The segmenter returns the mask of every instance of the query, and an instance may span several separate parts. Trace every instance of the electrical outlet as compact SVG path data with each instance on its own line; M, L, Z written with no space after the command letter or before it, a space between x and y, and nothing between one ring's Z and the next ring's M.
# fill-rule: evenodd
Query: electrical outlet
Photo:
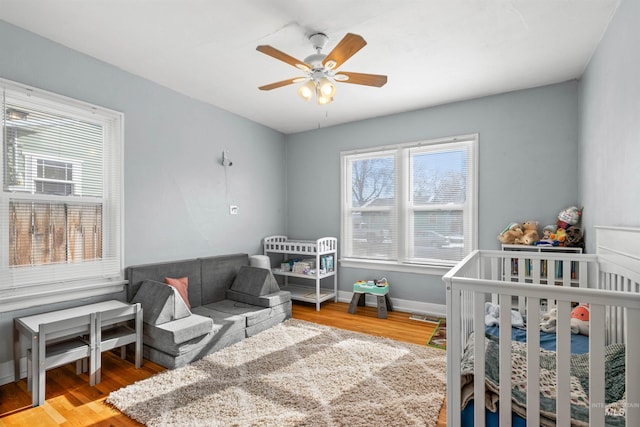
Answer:
M229 210L230 214L233 215L237 215L238 213L238 206L234 205L230 205Z

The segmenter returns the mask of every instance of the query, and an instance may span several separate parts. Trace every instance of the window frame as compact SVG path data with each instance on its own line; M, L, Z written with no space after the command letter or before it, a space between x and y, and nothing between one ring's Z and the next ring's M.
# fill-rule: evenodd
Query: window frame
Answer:
M108 294L123 291L126 283L123 277L124 249L124 114L67 97L0 78L0 104L5 108L5 97L63 115L101 125L103 136L102 160L104 164L102 175L102 195L98 197L87 197L83 195L82 184L77 182L82 172L82 161L45 154L24 151L26 168L33 169L38 159L60 161L74 165L72 181L64 181L75 184L73 195L61 195L35 192L36 175L28 183L25 175L22 185L4 184L5 157L0 164L0 176L4 177L0 194L0 242L7 242L0 247L0 313L38 305ZM102 208L102 259L77 263L70 262L23 267L9 265L9 206L12 201L67 203L82 205L100 204ZM0 126L0 144L5 147L4 128Z
M427 261L418 261L410 257L412 238L412 212L422 210L437 210L437 207L414 206L411 192L413 175L411 169L411 150L420 150L426 147L446 149L460 147L462 143L469 146L469 163L467 167L467 199L469 206L463 209L464 227L470 227L470 233L466 234L464 242L464 256L477 248L478 236L478 160L479 133L403 143L340 152L341 188L341 204L340 208L341 226L341 257L340 262L342 267L442 275L459 261L431 259ZM392 260L350 257L353 225L351 217L350 194L352 190L350 165L353 160L359 157L367 159L384 153L395 153L396 168L395 187L395 202L397 235L396 247L397 260Z
M72 184L73 186L72 196L80 196L82 193L82 162L78 160L30 152L23 152L25 159L25 163L30 165L22 186L13 185L9 187L12 191L28 192L31 194L38 194L51 195L56 193L51 193L39 192L36 190L38 182L46 182ZM73 176L72 180L57 180L46 178L37 177L37 165L39 161L54 162L64 163L72 166L72 170Z

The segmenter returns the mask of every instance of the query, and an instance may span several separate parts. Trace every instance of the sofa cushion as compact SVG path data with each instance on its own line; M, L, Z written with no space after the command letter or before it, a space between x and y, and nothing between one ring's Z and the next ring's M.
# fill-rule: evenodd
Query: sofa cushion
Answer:
M131 303L140 303L143 309L143 316L144 322L153 325L159 325L176 319L180 319L192 315L175 288L168 285L150 280L144 280L132 300Z
M191 307L188 298L188 277L174 278L165 277L165 283L170 286L174 287L178 292L182 298L184 302L189 310Z
M273 307L282 304L291 300L291 295L289 291L278 291L274 293L261 296L255 296L235 291L230 289L226 293L227 299L263 307Z
M254 296L260 296L274 293L280 290L278 285L271 271L263 268L247 266L242 266L239 271L230 289L236 292Z
M156 348L164 350L164 349L175 348L176 345L184 343L215 332L222 328L222 325L215 325L211 318L206 317L195 314L191 314L190 316L157 325L153 325L145 323L143 326L144 334L144 344Z
M196 360L200 359L208 354L238 342L245 338L245 330L243 329L230 333L217 333L213 335L208 335L204 337L198 343L192 342L180 347L180 354L176 355L169 354L145 344L143 353L145 358L170 369L178 368Z
M246 327L246 319L241 315L218 311L210 304L207 305L194 308L193 312L201 316L208 317L212 319L215 324L223 326L222 330L226 333L242 330Z
M156 281L162 283L166 277L177 278L188 276L188 299L192 307L196 307L202 304L202 286L200 261L195 259L187 260L166 262L126 267L125 277L128 281L127 290L127 297L129 301L133 298L142 282L147 279Z
M247 254L232 254L230 255L224 255L202 258L198 259L201 264L202 295L201 302L197 305L205 305L225 298L225 293L231 286L241 267L245 265L249 265L249 258ZM193 301L191 301L194 307Z
M249 326L263 321L271 315L273 309L261 307L254 305L231 300L229 298L207 305L208 308L217 311L241 316L245 318L245 325Z
M179 343L172 342L171 335L163 334L154 334L155 338L152 338L145 333L143 336L143 340L146 347L155 348L173 357L177 357L203 347L210 341L211 337L214 333L212 330L210 333Z
M245 331L246 337L250 337L255 335L260 332L265 330L278 324L290 317L289 313L291 309L291 302L283 305L284 306L289 305L288 310L284 310L281 312L274 313L268 318L261 322L252 325L247 327Z

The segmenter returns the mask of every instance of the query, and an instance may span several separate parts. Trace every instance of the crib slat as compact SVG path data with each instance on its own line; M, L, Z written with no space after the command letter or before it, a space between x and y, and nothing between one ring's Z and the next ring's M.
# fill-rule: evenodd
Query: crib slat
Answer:
M552 260L547 260L547 284L552 285L556 284L555 283L556 269L556 261ZM555 307L556 302L554 301L556 300L548 300L548 309L550 310Z
M518 267L518 282L522 282L521 283L525 282L526 273L525 268L525 258L521 257L517 259Z
M500 312L499 319L499 326L500 330L499 335L500 342L499 357L499 394L500 426L511 427L511 376L512 370L511 347L511 309L512 299L511 295L499 294L499 301Z
M540 354L539 350L540 336L540 330L537 326L540 321L540 298L529 297L527 300L527 323L529 326L527 328L527 409L526 416L528 425L535 426L539 425L540 413L539 414L540 399L539 380L540 362L539 358Z
M500 280L501 278L501 274L499 268L499 259L497 258L492 258L490 259L491 267L491 280Z
M579 261L578 278L579 283L579 287L584 288L588 287L588 263L585 261Z
M640 426L640 381L638 381L637 374L632 374L632 372L637 372L637 368L633 370L631 367L636 366L637 362L640 358L640 340L637 333L633 327L627 327L625 336L626 354L626 371L625 375L626 385L626 397L627 401L626 412L626 426ZM626 319L627 325L640 325L640 310L636 309L626 308Z
M558 426L566 426L570 425L570 334L570 323L569 321L571 308L569 302L565 301L557 301L557 308L556 357L556 374L557 378L556 399L556 421Z
M590 304L589 339L589 401L590 405L589 416L590 425L596 426L605 425L604 411L605 409L605 392L604 388L605 380L605 366L603 362L605 360L604 331L604 323L605 308L601 305Z
M485 427L485 408L484 404L485 388L485 338L483 333L480 332L484 330L485 312L485 293L476 292L474 295L474 329L476 332L474 335L475 339L474 348L474 426Z
M453 427L460 426L461 414L461 360L462 352L461 339L466 341L467 337L463 335L457 336L453 333L451 338L447 344L447 378L450 385L447 389L447 420L451 420ZM458 331L462 329L461 315L461 291L451 284L447 284L447 325L451 325L451 330Z
M532 259L531 261L532 277L532 283L540 283L541 273L541 260L537 259Z
M563 286L571 286L571 269L572 265L571 261L564 260L560 262L562 262L563 267L562 274L563 272L562 278Z

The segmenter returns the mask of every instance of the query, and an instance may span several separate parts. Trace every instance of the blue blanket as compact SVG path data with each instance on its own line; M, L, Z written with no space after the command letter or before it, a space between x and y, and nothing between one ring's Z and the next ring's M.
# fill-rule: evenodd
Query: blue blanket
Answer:
M572 354L580 354L587 353L589 349L589 337L583 335L571 334L571 350ZM556 334L540 331L540 347L546 350L552 351L556 351ZM516 328L512 328L512 340L517 341L526 342L526 329ZM499 337L499 326L490 326L485 328L486 334Z

